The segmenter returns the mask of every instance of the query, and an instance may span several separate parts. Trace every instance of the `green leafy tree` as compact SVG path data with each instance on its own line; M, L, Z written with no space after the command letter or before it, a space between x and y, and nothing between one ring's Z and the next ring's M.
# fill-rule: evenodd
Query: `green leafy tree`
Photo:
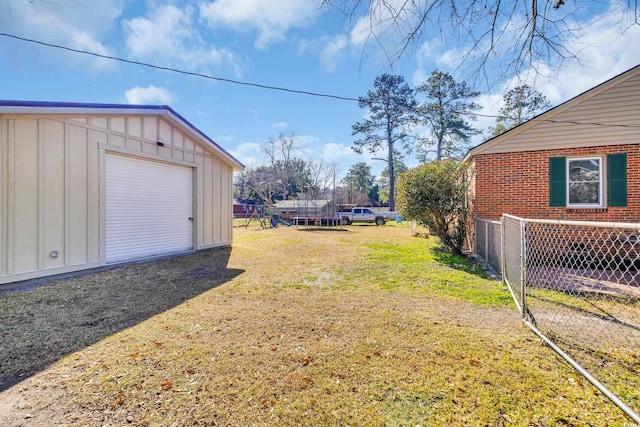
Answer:
M362 134L364 138L354 141L352 148L356 153L361 153L366 149L371 153L375 153L381 150L387 150L387 164L390 179L389 206L392 211L395 206L395 178L394 159L399 150L398 143L407 151L411 151L408 140L407 128L411 122L416 103L413 97L413 90L405 82L403 76L383 74L375 78L373 91L368 91L366 96L359 99L359 107L369 110L366 118L352 126L352 135Z
M377 201L378 193L377 185L375 185L375 178L371 171L371 166L366 164L365 162L359 162L352 166L343 180L347 188L350 203L356 203L360 204L373 198Z
M469 209L467 201L468 193L469 167L467 163L459 163L451 159L436 160L423 164L400 175L398 185L398 211L405 218L417 221L421 225L427 227L431 233L439 237L443 245L456 254L462 254L469 216Z
M234 190L233 197L241 201L252 201L257 204L265 203L261 196L257 193L253 187L254 182L250 182L256 178L255 171L251 168L247 168L247 169L234 175L233 188Z
M496 120L496 127L492 129L494 137L531 119L539 113L550 108L551 104L543 94L528 85L524 84L516 87L507 92L503 97L504 104L500 109L498 118Z
M278 199L287 200L297 197L298 193L311 190L311 173L308 162L300 158L294 157L289 159L286 164L281 160L276 162L275 166L275 170L282 188L281 193L276 196Z
M423 138L418 149L418 157L424 162L432 152L437 160L447 157L452 158L458 157L464 149L472 136L480 132L471 126L468 120L475 120L474 112L481 107L473 101L480 93L472 90L465 82L457 83L449 73L435 70L426 82L416 88L416 93L426 94L426 101L417 108L417 119L419 123L429 128L429 133L427 137Z

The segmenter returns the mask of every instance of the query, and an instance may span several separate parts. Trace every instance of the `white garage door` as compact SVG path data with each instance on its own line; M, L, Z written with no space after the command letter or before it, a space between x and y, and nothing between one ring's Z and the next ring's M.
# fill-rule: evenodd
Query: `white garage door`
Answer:
M108 154L105 163L105 191L106 263L189 250L193 248L193 235L192 168L184 167Z

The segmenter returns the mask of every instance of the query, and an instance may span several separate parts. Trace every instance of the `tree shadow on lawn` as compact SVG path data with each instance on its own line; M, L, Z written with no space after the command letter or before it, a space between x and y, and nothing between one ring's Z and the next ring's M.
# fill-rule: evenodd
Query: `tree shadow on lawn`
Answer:
M244 270L227 268L232 248L222 248L203 251L192 254L139 263L69 278L53 280L27 292L19 291L0 294L0 392L39 372L63 357L99 341L108 336L137 324L200 294L223 284L244 272Z
M441 264L457 270L460 270L470 274L476 275L484 279L492 279L492 278L483 265L471 256L463 255L456 255L446 250L443 246L434 248L433 252L436 261Z

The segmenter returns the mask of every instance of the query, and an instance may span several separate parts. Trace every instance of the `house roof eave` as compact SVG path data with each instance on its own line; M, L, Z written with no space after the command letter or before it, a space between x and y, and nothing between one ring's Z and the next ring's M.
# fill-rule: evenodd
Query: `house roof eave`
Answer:
M489 139L468 150L461 161L469 161L475 156L485 152L506 140L530 129L540 123L552 119L567 110L606 90L610 87L620 83L640 73L640 64L631 68L591 88L556 106L505 132Z

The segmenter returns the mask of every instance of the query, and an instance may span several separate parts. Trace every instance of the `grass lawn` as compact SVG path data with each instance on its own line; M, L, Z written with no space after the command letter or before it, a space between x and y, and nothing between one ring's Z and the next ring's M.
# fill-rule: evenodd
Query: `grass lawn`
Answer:
M435 239L411 238L408 226L354 226L318 231L281 227L262 231L254 221L248 228L235 228L233 250L214 250L177 258L136 265L65 280L25 293L0 294L0 387L0 426L122 426L186 426L319 425L342 426L622 426L631 424L620 411L522 325L506 287L487 278L477 264L437 251Z

